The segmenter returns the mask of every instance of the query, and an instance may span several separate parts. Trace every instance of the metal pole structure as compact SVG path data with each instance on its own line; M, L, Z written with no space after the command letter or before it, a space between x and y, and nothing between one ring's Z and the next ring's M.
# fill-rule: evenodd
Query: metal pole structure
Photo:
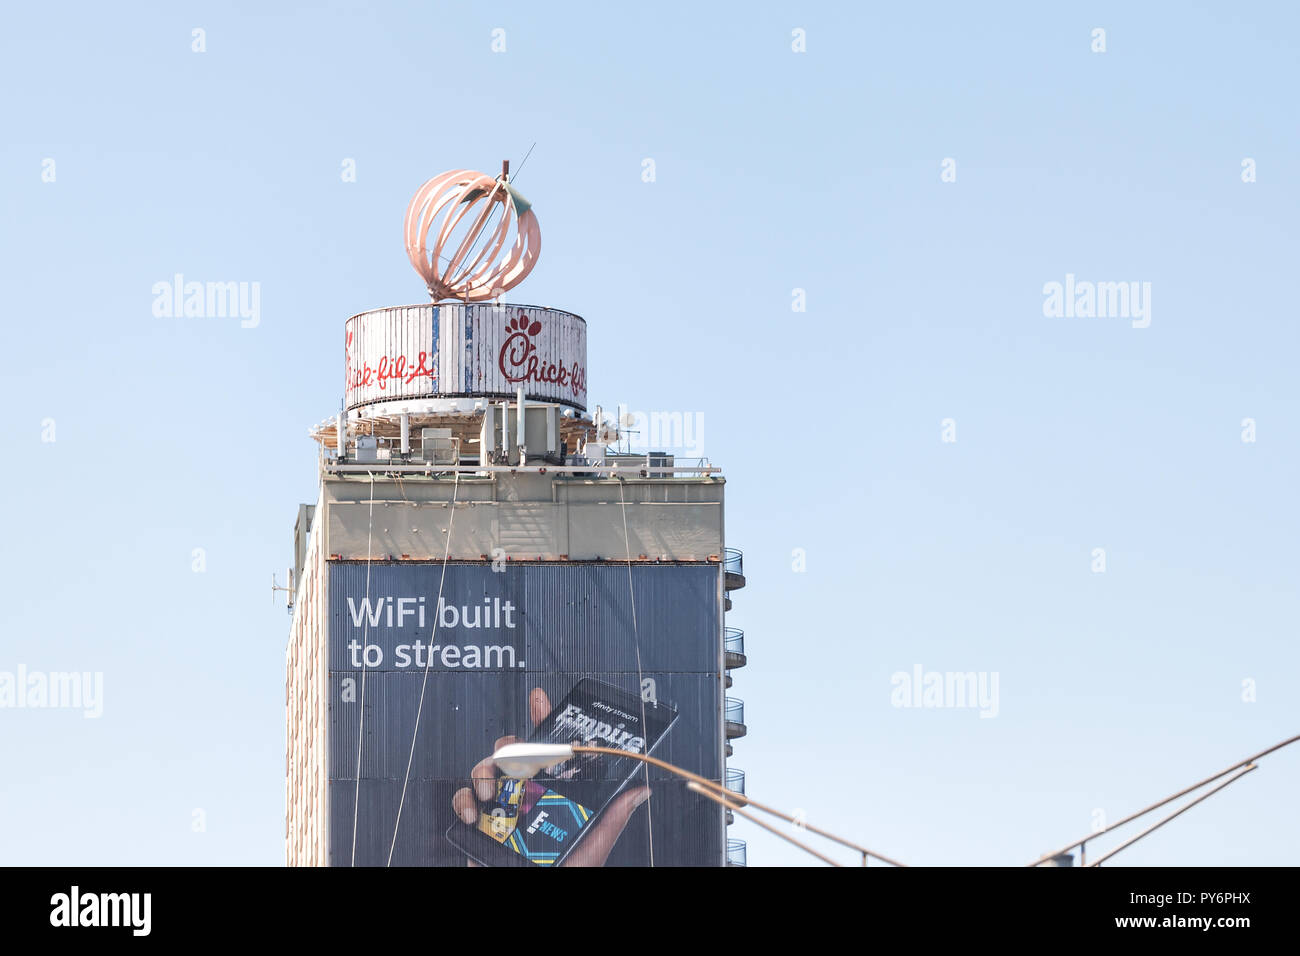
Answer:
M897 867L905 867L906 865L868 849L854 842L799 820L790 815L759 802L746 795L733 792L720 784L654 757L617 749L575 744L571 749L576 753L596 753L622 757L630 757L665 769L674 774L702 785L742 806L751 806L839 844Z
M1300 740L1300 735L1296 735L1242 760L1207 778L1181 790L1143 809L1124 818L1101 832L1106 833L1114 830L1211 783L1238 769L1254 763L1263 757L1292 744ZM1045 854L1027 866L1033 867L1038 866L1056 856L1067 853L1077 847L1081 847L1088 841L1096 838L1101 834L1091 833L1083 838L1067 845L1059 850Z
M1258 769L1258 765L1252 764L1217 786L1198 797L1176 811L1141 832L1129 840L1095 860L1090 866L1097 867L1102 863L1188 810L1194 806L1218 792L1252 771Z
M744 809L739 805L704 787L695 781L689 781L686 786L693 791L701 794L742 816L764 829L787 841L832 866L839 867L841 864L804 843L782 832Z

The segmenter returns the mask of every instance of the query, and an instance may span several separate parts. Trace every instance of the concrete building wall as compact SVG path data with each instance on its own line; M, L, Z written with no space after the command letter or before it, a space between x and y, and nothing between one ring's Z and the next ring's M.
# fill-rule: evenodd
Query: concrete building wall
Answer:
M298 575L290 637L286 653L286 863L291 866L325 865L328 850L327 769L326 733L328 717L326 705L327 667L325 610L327 606L323 529L323 509L318 506L301 568Z
M325 484L331 557L349 559L383 556L395 559L442 560L451 537L450 558L466 560L490 559L497 548L515 560L626 560L647 560L714 561L723 553L723 481L719 479L631 479L621 482L532 475L462 479L454 489L450 478L375 482L363 477L331 480ZM626 512L626 542L622 522ZM453 491L455 515L451 517Z

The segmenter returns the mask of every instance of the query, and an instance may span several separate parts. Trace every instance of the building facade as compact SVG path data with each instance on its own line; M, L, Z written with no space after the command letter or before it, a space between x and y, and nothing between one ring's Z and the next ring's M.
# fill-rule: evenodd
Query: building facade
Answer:
M456 304L376 310L348 320L345 411L313 432L321 445L319 500L298 510L290 598L294 612L287 655L286 861L291 865L695 865L743 864L743 847L726 838L728 811L671 774L613 753L646 753L717 782L743 789L743 776L726 766L732 740L746 732L740 702L727 696L732 670L745 664L742 634L724 625L731 594L745 583L738 553L725 548L724 477L705 461L681 463L668 454L619 454L617 425L586 414L586 328L579 316L531 306ZM549 768L530 784L511 782L483 763L504 739L586 743L612 751Z

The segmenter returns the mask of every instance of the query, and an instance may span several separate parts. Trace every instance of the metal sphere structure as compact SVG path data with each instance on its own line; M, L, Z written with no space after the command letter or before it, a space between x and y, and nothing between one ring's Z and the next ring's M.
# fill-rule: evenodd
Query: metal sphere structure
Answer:
M451 170L429 180L418 189L407 208L404 229L406 247L412 265L423 278L434 301L450 299L466 302L493 300L522 282L536 264L541 244L539 225L529 203L510 185L506 171L496 178L471 170Z

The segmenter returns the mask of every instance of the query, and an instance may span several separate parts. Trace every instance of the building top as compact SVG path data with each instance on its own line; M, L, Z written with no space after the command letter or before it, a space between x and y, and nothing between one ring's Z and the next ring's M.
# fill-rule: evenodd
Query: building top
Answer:
M528 276L540 252L540 232L534 210L510 183L508 162L496 178L468 170L453 170L424 182L408 206L404 227L407 254L430 292L431 303L374 309L355 314L346 321L344 397L340 414L310 431L322 445L322 475L344 477L351 473L411 475L545 473L575 477L714 478L719 471L703 459L681 464L662 452L638 456L618 455L619 423L587 415L587 326L582 316L549 307L501 302L501 296Z

